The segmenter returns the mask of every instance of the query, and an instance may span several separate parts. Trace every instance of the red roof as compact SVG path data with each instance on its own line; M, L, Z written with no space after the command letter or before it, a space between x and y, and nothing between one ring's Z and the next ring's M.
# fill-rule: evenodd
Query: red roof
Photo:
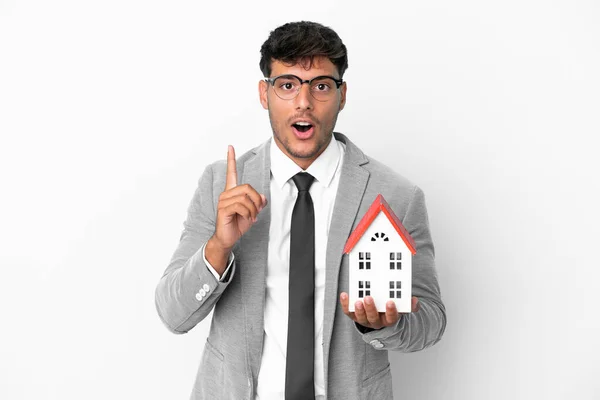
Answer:
M399 219L395 214L381 194L379 194L348 239L343 252L347 255L357 243L378 214L382 211L386 216L397 232L403 240L413 255L416 254L416 246L414 240L410 235Z

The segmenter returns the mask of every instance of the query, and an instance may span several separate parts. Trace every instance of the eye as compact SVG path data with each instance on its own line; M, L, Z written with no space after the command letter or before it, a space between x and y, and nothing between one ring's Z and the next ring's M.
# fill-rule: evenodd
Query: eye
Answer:
M332 85L331 84L329 81L326 80L324 81L315 82L313 85L313 90L319 92L326 92L330 90L331 90Z
M298 84L298 82L292 78L282 77L276 81L277 83L277 88L282 91L295 91Z

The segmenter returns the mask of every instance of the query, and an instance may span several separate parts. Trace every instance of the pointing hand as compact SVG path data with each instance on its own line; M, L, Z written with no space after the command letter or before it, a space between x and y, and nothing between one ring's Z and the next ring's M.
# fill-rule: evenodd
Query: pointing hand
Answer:
M237 172L234 148L229 145L227 159L226 185L224 191L220 194L217 210L217 219L215 232L207 245L207 259L217 271L221 272L219 266L214 264L212 258L219 264L224 263L234 245L251 227L257 220L258 215L267 204L266 196L258 193L250 184L237 185Z

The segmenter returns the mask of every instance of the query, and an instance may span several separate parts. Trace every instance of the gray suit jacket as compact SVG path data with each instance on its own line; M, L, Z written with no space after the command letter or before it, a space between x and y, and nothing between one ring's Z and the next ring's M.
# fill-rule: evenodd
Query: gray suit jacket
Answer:
M429 229L423 191L382 164L369 158L344 135L335 132L335 138L347 145L329 233L326 258L326 281L322 346L325 376L326 399L333 400L393 399L390 367L387 350L411 352L427 348L440 340L446 325L445 309L442 302L434 262L434 249ZM262 352L267 252L270 218L269 204L259 215L258 220L234 247L235 261L228 283L218 282L205 265L200 247L214 234L218 198L225 186L226 162L220 161L207 166L189 207L180 242L164 274L158 283L155 294L157 311L164 324L174 333L186 333L213 311L212 322L191 398L200 400L209 399L254 400ZM348 256L343 254L343 248L348 237L379 193L383 195L416 242L417 252L412 261L413 279L412 294L420 299L421 311L403 316L396 326L364 333L343 313L338 298L342 291L348 292ZM270 200L270 155L268 141L239 157L237 163L239 183L248 183ZM206 291L204 297L198 294L201 288Z

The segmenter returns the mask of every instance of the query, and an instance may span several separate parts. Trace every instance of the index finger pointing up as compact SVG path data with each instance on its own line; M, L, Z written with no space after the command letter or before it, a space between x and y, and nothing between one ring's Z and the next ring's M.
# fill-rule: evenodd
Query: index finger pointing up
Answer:
M237 186L237 173L236 164L235 151L233 146L229 145L228 148L227 162L226 185L225 190L231 189Z

